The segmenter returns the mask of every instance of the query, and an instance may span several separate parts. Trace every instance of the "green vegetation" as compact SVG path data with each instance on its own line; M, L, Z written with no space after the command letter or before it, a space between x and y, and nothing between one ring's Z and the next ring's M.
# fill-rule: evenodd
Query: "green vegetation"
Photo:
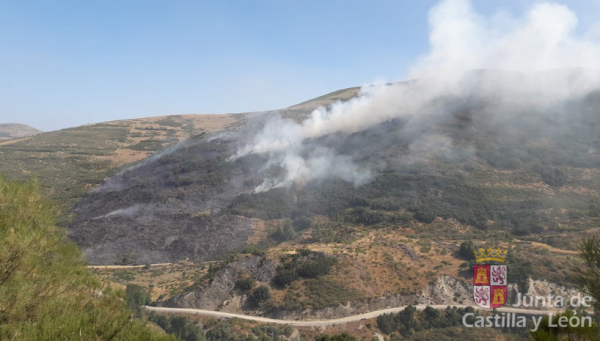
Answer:
M291 284L299 278L317 278L329 274L333 266L337 263L337 259L333 257L327 257L325 254L299 249L296 254L290 255L283 257L283 264L277 268L277 273L273 280L274 286L282 288Z
M233 318L234 319L215 319L209 320L204 326L207 341L276 341L287 340L282 337L289 337L292 333L292 329L290 326L270 325L257 325L253 322L249 322Z
M547 341L570 340L592 341L596 340L600 340L599 330L597 325L590 326L588 325L575 327L568 325L562 328L558 322L561 317L569 319L575 315L572 311L567 311L565 312L556 314L552 316L552 325L557 327L550 327L550 319L548 315L544 316L537 331L531 333L531 339L535 341ZM576 316L580 318L583 316Z
M318 341L357 341L359 340L355 337L351 335L346 332L342 333L331 336L329 335L322 335L318 336L315 340Z
M247 276L247 277L239 279L236 283L236 287L241 290L246 291L252 290L256 284L256 280L251 276Z
M6 182L0 177L0 273L0 339L25 340L172 340L172 337L157 334L146 327L143 322L132 318L124 303L125 294L107 289L101 292L101 283L88 269L77 246L67 241L63 230L55 226L56 207L49 203L41 193L40 186L36 181L20 182Z
M146 140L142 140L139 142L135 144L128 146L128 149L143 151L156 151L154 150L162 149L165 145L165 141L152 139L148 139Z
M594 298L594 311L600 311L600 234L596 234L583 240L580 246L580 256L584 263L579 267L575 269L575 278L578 285L582 290L584 292Z
M163 329L166 333L174 335L184 341L205 341L206 339L204 332L186 317L173 315L168 317L164 315L157 314L156 312L151 312L148 317L148 321L153 322Z
M144 306L151 304L151 298L148 292L139 285L132 284L128 284L125 291L127 299L126 300L127 307L137 315L141 317L144 313Z
M474 311L472 307L462 308L450 307L448 306L446 310L442 312L428 306L422 311L417 311L414 306L409 306L400 312L382 315L377 318L377 326L382 332L389 335L396 332L403 337L409 337L418 331L434 329L445 328L462 325L462 318L465 313L473 313Z
M271 295L270 290L268 286L263 285L253 290L251 295L249 296L249 300L254 304L257 306L260 306L267 302L271 299Z
M460 244L459 251L459 255L463 258L467 260L471 260L475 259L474 250L476 250L474 243L471 241L465 241Z
M361 294L355 290L349 288L343 283L334 279L324 277L307 281L308 289L306 293L307 298L306 305L316 309L340 305L352 301L356 301L362 298Z

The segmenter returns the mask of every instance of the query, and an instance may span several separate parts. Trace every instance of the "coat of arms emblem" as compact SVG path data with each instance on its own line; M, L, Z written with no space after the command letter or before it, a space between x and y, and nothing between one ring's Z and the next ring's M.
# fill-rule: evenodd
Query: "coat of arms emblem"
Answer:
M491 309L500 307L504 305L507 299L507 265L474 265L473 270L473 288L474 300L477 305L483 308ZM503 263L506 256L507 251L495 250L489 248L487 254L484 249L479 249L479 252L474 251L477 262L494 261Z

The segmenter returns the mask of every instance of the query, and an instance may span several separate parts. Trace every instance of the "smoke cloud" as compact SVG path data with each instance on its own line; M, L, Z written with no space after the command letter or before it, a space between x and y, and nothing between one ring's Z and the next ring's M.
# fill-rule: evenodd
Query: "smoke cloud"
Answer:
M318 107L302 124L276 117L266 122L262 130L235 154L232 159L254 154L269 157L268 167L283 168L283 175L267 176L264 182L256 188L256 192L329 177L337 177L359 185L367 182L373 177L373 170L356 162L354 154L350 152L344 153L321 142L325 136L347 136L384 122L395 120L406 122L398 133L409 134L424 130L427 126L446 117L451 110L447 107L448 99L474 98L508 99L522 107L535 106L532 115L537 115L545 109L585 95L600 88L600 41L595 33L600 25L600 21L591 25L587 34L578 34L578 17L568 7L554 3L536 3L520 18L501 11L489 17L478 14L467 0L446 0L437 4L429 11L430 51L419 58L409 70L409 78L416 81L390 84L372 84L362 87L357 97L345 102L338 102L328 107ZM410 147L411 153L406 160L422 159L432 149L449 156L458 153L450 137L434 134L417 137ZM504 119L502 108L508 104L504 100L499 102L495 119L501 124ZM459 154L473 153L472 146L460 146ZM477 69L503 70L491 73L470 71Z

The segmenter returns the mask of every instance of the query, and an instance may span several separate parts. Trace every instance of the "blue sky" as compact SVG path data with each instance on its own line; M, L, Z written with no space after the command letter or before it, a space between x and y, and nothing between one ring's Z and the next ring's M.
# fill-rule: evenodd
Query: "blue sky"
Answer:
M84 0L79 1L49 0L0 0L0 123L19 122L47 131L89 123L129 118L186 113L229 113L282 108L342 88L361 85L382 78L389 81L405 79L410 64L428 51L427 12L437 1L386 1L380 0L314 1L272 0L268 1ZM473 0L474 9L486 15L501 9L519 16L533 1L515 0ZM600 10L598 1L564 1L578 16L582 25Z

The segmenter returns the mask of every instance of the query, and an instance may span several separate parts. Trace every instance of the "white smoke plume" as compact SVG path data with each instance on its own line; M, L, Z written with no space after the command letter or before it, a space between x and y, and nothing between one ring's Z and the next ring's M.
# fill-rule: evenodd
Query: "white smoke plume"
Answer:
M268 178L255 191L264 191L274 187L287 186L296 181L302 182L334 176L359 184L369 181L372 173L354 163L351 156L338 154L333 150L323 147L307 147L306 142L331 134L351 134L392 119L421 119L425 115L443 115L444 110L441 98L472 96L507 97L525 102L533 98L550 106L559 102L583 96L600 87L600 40L593 33L600 25L600 21L591 25L588 34L578 34L578 17L566 6L554 3L536 3L521 17L514 17L502 11L487 17L476 12L468 0L443 0L429 11L430 51L416 61L409 71L409 78L419 81L405 83L368 85L363 87L358 96L346 102L338 102L329 107L319 107L302 123L275 118L266 123L262 130L231 159L235 159L250 154L269 156L269 165L277 165L287 172L283 177ZM467 71L476 69L499 69L505 72L493 74L493 79L486 79L484 72L475 77ZM418 152L420 144L412 147ZM452 143L444 140L446 146Z

